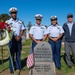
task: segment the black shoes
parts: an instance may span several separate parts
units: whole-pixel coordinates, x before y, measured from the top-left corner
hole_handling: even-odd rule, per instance
[[[15,73],[11,70],[10,69],[10,73],[14,74]]]
[[[59,70],[61,70],[61,67],[56,68]]]
[[[71,69],[73,67],[71,66],[67,66]]]

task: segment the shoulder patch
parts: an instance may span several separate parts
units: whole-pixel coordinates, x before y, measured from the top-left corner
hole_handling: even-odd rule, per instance
[[[45,29],[46,27],[45,26],[41,26],[41,29]]]
[[[18,22],[20,24],[24,24],[22,22]]]
[[[44,28],[46,27],[44,26],[40,26]]]
[[[23,23],[22,21],[18,19],[18,23],[20,24],[24,24]]]

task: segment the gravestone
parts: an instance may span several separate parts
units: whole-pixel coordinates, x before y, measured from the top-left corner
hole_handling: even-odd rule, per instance
[[[42,42],[38,44],[37,44],[34,49],[34,58],[35,62],[34,66],[30,71],[29,75],[56,75],[55,72],[55,67],[54,63],[52,59],[52,52],[50,44],[46,42]]]

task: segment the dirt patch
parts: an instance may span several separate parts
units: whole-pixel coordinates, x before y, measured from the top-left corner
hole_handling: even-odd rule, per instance
[[[60,70],[57,70],[56,73],[56,75],[63,75]]]
[[[22,70],[22,71],[17,70],[15,71],[15,75],[24,75],[28,75],[26,71]],[[9,69],[6,70],[2,72],[0,70],[0,75],[14,75],[14,74],[11,74]]]

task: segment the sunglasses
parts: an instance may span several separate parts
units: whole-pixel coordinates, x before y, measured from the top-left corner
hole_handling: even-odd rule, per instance
[[[11,12],[11,14],[17,14],[17,12]]]
[[[73,18],[73,16],[68,16],[70,17],[66,17],[69,18]]]

